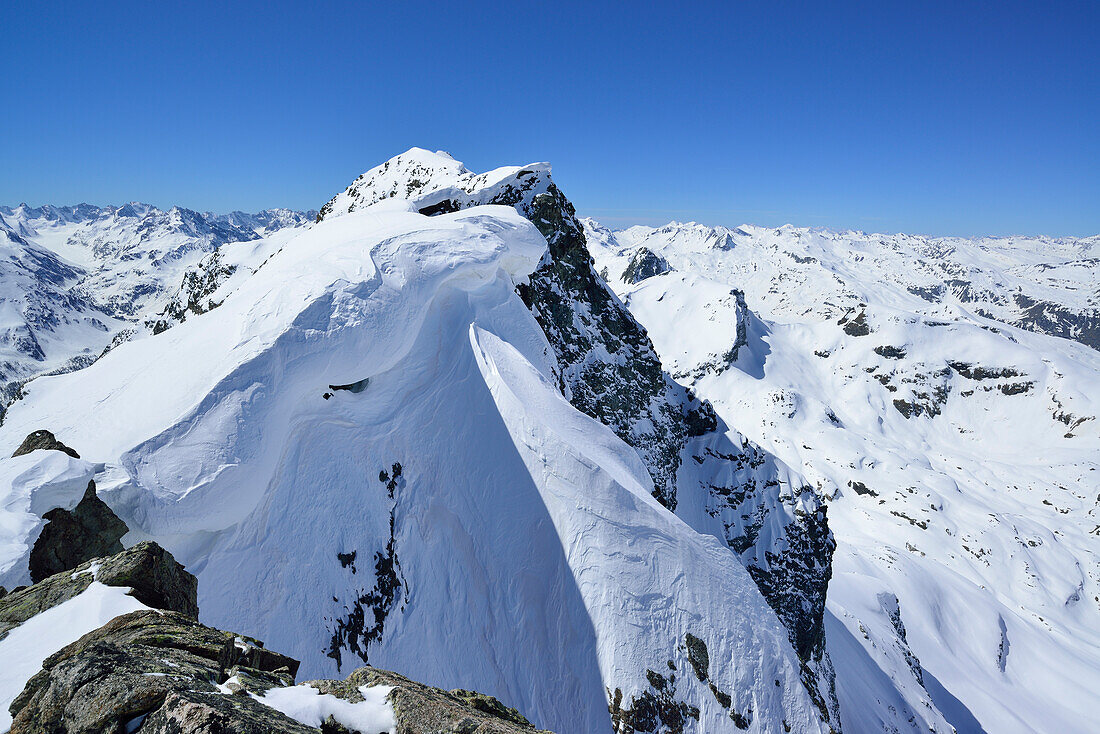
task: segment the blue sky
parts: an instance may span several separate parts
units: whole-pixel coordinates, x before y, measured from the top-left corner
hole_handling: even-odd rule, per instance
[[[931,2],[801,3],[526,3],[503,3],[22,3],[7,4],[0,48],[4,106],[0,119],[0,203],[119,203],[133,199],[214,211],[271,207],[316,208],[366,169],[414,145],[448,151],[475,170],[542,160],[553,163],[557,182],[580,210],[613,226],[681,220],[733,225],[745,222],[944,234],[1097,234],[1100,223],[1100,3]]]

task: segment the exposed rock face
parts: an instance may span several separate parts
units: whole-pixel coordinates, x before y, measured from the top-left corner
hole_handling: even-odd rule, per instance
[[[56,508],[48,511],[42,516],[47,522],[30,553],[29,568],[32,581],[36,583],[54,574],[74,568],[85,561],[122,552],[123,547],[120,541],[129,529],[97,495],[94,481],[90,481],[83,497],[72,511]]]
[[[179,290],[167,304],[157,318],[150,320],[147,324],[156,335],[176,324],[185,321],[188,315],[199,315],[217,307],[220,303],[213,300],[210,296],[237,270],[234,265],[223,263],[220,250],[215,250],[184,273]]]
[[[72,598],[84,591],[94,580],[108,586],[128,587],[132,589],[131,595],[144,604],[159,609],[171,610],[193,618],[198,616],[197,595],[197,580],[165,550],[155,543],[146,541],[111,557],[94,559],[80,564],[73,570],[67,570],[0,598],[0,639],[11,629],[37,614]]]
[[[35,431],[28,435],[12,455],[13,458],[30,453],[35,450],[41,449],[50,450],[59,450],[74,458],[80,458],[76,451],[61,442],[49,431],[44,429]]]
[[[1052,302],[1034,299],[1022,294],[1016,294],[1012,297],[1021,315],[1012,324],[1033,331],[1076,340],[1095,349],[1100,350],[1100,309],[1073,310]]]
[[[622,275],[622,281],[629,283],[638,283],[644,280],[670,271],[671,269],[667,261],[646,248],[639,248],[634,254]]]

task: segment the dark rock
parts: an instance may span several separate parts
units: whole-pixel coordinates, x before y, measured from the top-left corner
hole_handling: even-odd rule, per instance
[[[402,594],[407,596],[408,590],[397,555],[395,529],[398,490],[405,486],[402,464],[394,462],[389,472],[381,470],[378,477],[391,501],[389,524],[390,534],[385,547],[374,554],[374,583],[372,588],[357,593],[354,598],[346,603],[346,614],[334,620],[332,634],[326,654],[336,661],[338,672],[342,668],[344,651],[357,655],[365,663],[369,664],[369,647],[382,638],[386,620]],[[349,553],[336,553],[342,568],[350,568],[352,575],[357,573],[355,562],[358,550]]]
[[[129,529],[97,495],[94,481],[90,481],[84,496],[72,511],[56,508],[48,511],[42,516],[47,522],[31,551],[29,561],[31,580],[35,583],[51,575],[72,569],[85,561],[122,552],[123,547],[120,541]]]
[[[854,480],[849,480],[848,485],[859,495],[867,495],[877,497],[879,493],[869,488],[862,482]]]
[[[329,385],[329,389],[335,391],[347,391],[356,394],[363,392],[369,384],[369,378],[365,378],[363,379],[349,384],[337,385]]]
[[[907,352],[904,348],[887,345],[874,347],[875,354],[876,353],[883,357],[891,359],[901,359],[905,357]]]
[[[623,273],[622,278],[625,283],[638,283],[646,279],[669,272],[671,268],[668,262],[645,247],[637,249]]]
[[[1020,372],[1012,368],[991,368],[958,361],[952,361],[947,364],[956,372],[966,378],[978,381],[990,379],[1019,377],[1022,376]]]
[[[1100,350],[1100,309],[1088,308],[1077,311],[1053,302],[1034,299],[1023,294],[1018,293],[1013,295],[1013,300],[1020,313],[1019,318],[1011,323],[1019,327],[1032,331],[1075,340],[1094,349]]]
[[[670,673],[668,677],[650,670],[645,671],[650,687],[632,698],[627,704],[619,687],[613,693],[609,690],[609,710],[612,721],[612,730],[618,734],[640,734],[644,732],[667,732],[671,734],[681,734],[685,731],[693,731],[690,720],[699,721],[700,713],[698,708],[678,699],[675,673]]]
[[[690,633],[686,633],[685,639],[689,661],[699,681],[704,682],[708,680],[709,676],[709,655],[707,647],[704,641]]]
[[[74,458],[81,458],[78,453],[58,440],[50,431],[42,429],[34,431],[28,435],[12,455],[13,458],[26,454],[38,449],[53,450],[61,451]]]
[[[866,318],[866,314],[865,310],[861,310],[854,318],[849,319],[846,314],[838,323],[843,327],[844,332],[850,336],[857,337],[869,335],[872,330]]]
[[[144,604],[159,609],[175,611],[193,618],[197,618],[197,580],[165,550],[155,543],[146,541],[109,558],[94,559],[79,565],[75,570],[59,573],[30,586],[12,592],[0,599],[0,639],[11,629],[37,614],[80,594],[95,580],[109,586],[129,587],[133,596]]]

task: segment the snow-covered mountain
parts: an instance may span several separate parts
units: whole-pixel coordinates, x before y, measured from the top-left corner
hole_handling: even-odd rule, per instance
[[[86,205],[0,208],[0,244],[6,251],[0,267],[0,295],[3,305],[0,339],[0,408],[17,396],[21,384],[37,375],[77,369],[92,362],[117,339],[131,336],[164,308],[179,289],[184,273],[206,255],[230,242],[255,240],[284,228],[300,226],[314,219],[314,214],[275,208],[254,214],[236,212],[226,215],[204,214],[177,207],[164,211],[137,201],[117,208]]]
[[[692,223],[612,232],[586,219],[586,235],[598,267],[644,326],[666,366],[749,438],[800,471],[829,497],[829,518],[837,543],[825,625],[846,731],[924,731],[929,700],[959,732],[1084,732],[1094,729],[1100,706],[1100,355],[1095,331],[1100,285],[1097,239],[943,239],[802,229],[712,228]],[[853,675],[853,661],[874,661],[874,675]]]
[[[581,219],[542,163],[475,174],[447,154],[413,149],[364,173],[313,215],[282,211],[217,216],[143,206],[0,209],[1,288],[9,337],[3,377],[14,396],[0,429],[8,453],[43,428],[75,451],[38,437],[0,465],[0,586],[25,585],[48,512],[99,496],[129,529],[124,546],[155,539],[197,576],[202,622],[256,636],[302,661],[302,678],[343,674],[364,663],[387,667],[434,686],[482,690],[556,732],[1085,732],[1100,709],[1100,519],[1100,351],[1096,351],[1096,240],[948,240],[793,229],[711,228],[693,224],[611,231]]]
[[[131,529],[125,543],[154,538],[196,573],[204,620],[226,620],[301,659],[306,676],[370,661],[444,687],[474,687],[522,709],[536,724],[559,731],[828,731],[839,727],[822,624],[833,542],[817,495],[798,474],[722,425],[711,409],[666,375],[644,331],[593,271],[580,224],[543,164],[474,175],[448,156],[415,149],[367,173],[322,210],[318,224],[253,241],[224,244],[190,271],[187,307],[78,372],[35,379],[5,416],[0,442],[20,442],[33,426],[46,425],[84,458],[40,450],[6,461],[7,533],[0,583],[22,583],[44,509],[76,503],[76,486],[94,477],[101,497]]]

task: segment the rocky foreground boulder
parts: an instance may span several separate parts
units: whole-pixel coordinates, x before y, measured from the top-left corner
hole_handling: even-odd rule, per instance
[[[379,730],[404,734],[536,734],[536,729],[518,712],[490,696],[464,690],[446,691],[412,681],[396,673],[367,667],[354,671],[345,681],[319,680],[296,686],[297,660],[266,649],[258,640],[198,623],[197,580],[157,543],[144,542],[113,556],[91,560],[0,598],[0,650],[5,637],[34,616],[81,595],[94,583],[123,587],[147,609],[120,615],[49,656],[9,707],[12,734],[89,734],[102,732],[170,734],[379,734],[346,725],[358,721],[356,707],[372,694],[391,722]],[[286,704],[287,700],[311,703],[312,709]]]
[[[188,572],[165,550],[155,543],[146,541],[111,557],[88,560],[71,570],[58,573],[30,586],[14,590],[0,599],[0,641],[12,629],[38,614],[76,597],[83,592],[95,581],[107,586],[128,587],[132,596],[143,604],[158,609],[174,611],[192,618],[198,618],[197,578]]]

